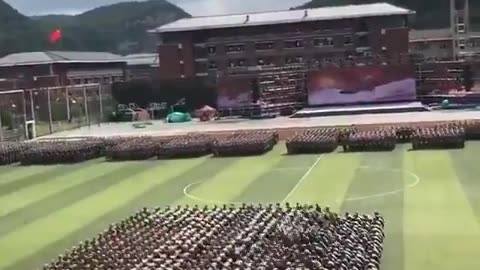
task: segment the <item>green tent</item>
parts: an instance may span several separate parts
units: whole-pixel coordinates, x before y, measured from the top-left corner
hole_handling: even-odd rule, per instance
[[[168,123],[177,123],[188,122],[192,121],[191,115],[189,113],[173,112],[168,115],[167,118],[166,117]]]

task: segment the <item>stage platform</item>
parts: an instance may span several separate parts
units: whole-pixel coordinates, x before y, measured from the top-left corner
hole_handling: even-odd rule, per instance
[[[344,106],[327,107],[311,108],[307,108],[297,112],[291,117],[294,118],[322,117],[325,116],[352,115],[365,114],[394,113],[417,112],[424,112],[429,111],[428,107],[424,106],[421,102],[410,102],[406,103],[392,103],[386,104],[366,105]]]
[[[403,113],[351,115],[302,118],[278,117],[274,119],[257,120],[253,120],[230,118],[208,122],[204,122],[194,121],[186,123],[166,123],[163,121],[152,121],[152,125],[144,129],[136,129],[131,125],[134,123],[110,123],[81,128],[57,133],[37,138],[40,139],[57,139],[122,136],[167,136],[184,135],[191,132],[214,133],[226,133],[238,130],[259,130],[264,129],[287,130],[296,130],[306,128],[356,125],[360,126],[367,125],[384,125],[414,123],[427,123],[449,121],[476,120],[480,120],[480,111],[450,110],[444,111],[414,112]]]

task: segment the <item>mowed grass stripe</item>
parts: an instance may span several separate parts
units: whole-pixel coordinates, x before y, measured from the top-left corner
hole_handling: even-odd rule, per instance
[[[84,199],[119,183],[155,166],[162,164],[158,162],[130,162],[128,163],[104,163],[89,167],[77,173],[71,174],[44,185],[38,185],[26,192],[20,192],[16,193],[9,203],[10,209],[16,209],[16,211],[11,211],[0,217],[0,237],[23,226],[25,226],[39,219],[63,208],[68,207],[76,202]],[[56,190],[55,185],[60,185]],[[42,196],[50,193],[50,196]],[[22,198],[25,198],[25,202],[22,202]],[[34,197],[36,192],[38,197]],[[10,196],[4,198],[8,200]],[[0,199],[0,204],[4,201]],[[57,183],[61,181],[65,183]]]
[[[180,166],[173,166],[172,162],[169,166],[161,166],[157,167],[153,166],[150,169],[142,168],[143,172],[132,177],[124,179],[119,179],[120,182],[104,191],[95,194],[75,203],[69,207],[62,209],[19,229],[8,234],[0,239],[0,250],[5,250],[1,256],[8,259],[0,261],[0,269],[13,265],[15,262],[41,251],[50,244],[60,240],[72,233],[78,230],[104,215],[128,204],[138,196],[143,194],[160,183],[182,173],[183,169],[188,169],[195,166],[200,160],[185,161],[176,161]]]
[[[157,179],[157,183],[155,185],[128,201],[124,201],[122,205],[104,213],[73,231],[58,238],[54,241],[50,241],[42,248],[27,256],[18,259],[4,267],[0,268],[5,270],[32,269],[36,268],[49,261],[66,250],[79,242],[93,237],[105,229],[110,224],[124,219],[135,211],[143,207],[152,207],[163,206],[171,204],[183,196],[183,186],[189,183],[193,183],[198,179],[207,178],[216,174],[236,161],[236,159],[220,159],[202,158],[198,159],[181,160],[165,164],[165,169],[154,170],[153,174],[163,175],[161,179]],[[173,172],[171,168],[175,168]]]
[[[15,170],[17,170],[21,168],[18,164],[15,164],[11,165],[0,165],[0,182],[1,184],[2,180],[7,179],[2,176],[8,174]]]
[[[285,156],[269,170],[258,177],[237,196],[233,201],[237,202],[256,203],[271,203],[282,202],[284,199],[292,190],[313,165],[319,157],[318,155],[294,155],[292,156]]]
[[[404,243],[403,219],[404,195],[402,190],[407,185],[416,181],[411,175],[402,172],[403,166],[404,146],[400,144],[394,152],[382,152],[364,153],[362,159],[361,166],[355,170],[355,176],[345,196],[344,202],[341,209],[342,212],[356,212],[370,214],[377,212],[381,213],[384,217],[386,221],[385,234],[386,232],[382,262],[382,269],[389,270],[404,270]],[[382,195],[393,191],[401,191],[394,194]]]
[[[17,165],[13,166],[7,166],[11,168],[0,175],[0,188],[4,185],[14,182],[17,180],[21,179],[37,174],[43,173],[48,171],[53,170],[61,166],[62,165],[40,166],[20,166]]]
[[[268,153],[260,156],[244,157],[240,158],[231,166],[205,181],[199,181],[187,190],[188,193],[200,199],[197,201],[187,197],[183,198],[175,203],[180,204],[191,203],[194,202],[200,204],[212,204],[213,201],[219,203],[225,203],[234,202],[233,200],[241,194],[245,188],[246,188],[261,175],[270,171],[274,165],[282,159],[283,148],[278,146]]]
[[[448,151],[416,151],[407,153],[404,162],[404,168],[417,174],[421,179],[420,184],[405,193],[405,269],[412,270],[423,270],[427,269],[444,270],[450,269],[463,270],[480,269],[480,248],[480,230],[473,211],[469,204],[455,173]]]
[[[96,160],[72,165],[58,165],[53,168],[39,173],[35,173],[12,182],[7,183],[3,185],[0,185],[0,197],[10,193],[15,192],[24,188],[31,186],[39,185],[47,182],[52,181],[57,178],[65,175],[74,173],[75,171],[82,170],[99,162]]]
[[[358,153],[333,153],[324,155],[323,155],[317,166],[315,166],[307,177],[292,196],[287,201],[291,203],[317,203],[323,206],[329,206],[334,211],[339,211],[346,192],[354,176],[355,172],[361,161],[362,154]]]
[[[480,144],[476,142],[468,142],[465,149],[459,150],[453,150],[449,151],[455,170],[455,172],[462,186],[463,190],[466,195],[470,205],[473,209],[475,213],[477,219],[480,223],[480,182],[479,178],[480,174],[480,167],[478,163],[477,157],[480,152]]]
[[[122,165],[115,165],[105,162],[92,165],[92,166],[70,173],[66,170],[67,173],[59,177],[52,179],[52,181],[44,182],[40,183],[37,185],[28,186],[24,188],[0,197],[0,204],[2,207],[0,210],[0,218],[3,216],[32,203],[41,200],[78,184],[92,179],[101,174],[106,173],[117,168]]]

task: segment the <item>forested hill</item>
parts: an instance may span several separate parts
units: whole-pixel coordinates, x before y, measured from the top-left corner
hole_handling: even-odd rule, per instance
[[[129,53],[155,50],[154,38],[146,34],[147,30],[158,26],[190,15],[180,8],[164,0],[154,0],[138,2],[125,2],[97,8],[75,16],[61,15],[54,15],[27,17],[21,14],[2,0],[0,0],[0,56],[11,52],[45,50],[71,50],[94,51],[109,51],[119,53]],[[53,45],[48,43],[48,33],[57,28],[62,28],[63,37],[57,44]]]
[[[387,2],[417,11],[416,21],[414,23],[414,28],[422,29],[429,28],[449,27],[449,0],[370,0],[311,0],[311,1],[301,6],[295,8],[299,9],[319,7],[352,4],[359,4],[379,2]],[[480,21],[480,0],[470,0],[471,14],[471,21],[474,27],[479,31]]]

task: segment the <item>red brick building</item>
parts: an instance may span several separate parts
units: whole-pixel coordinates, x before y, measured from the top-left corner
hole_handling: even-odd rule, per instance
[[[150,31],[158,35],[160,42],[158,51],[161,62],[159,73],[161,79],[171,79],[216,76],[225,72],[250,70],[264,66],[280,66],[307,63],[316,64],[326,62],[341,63],[353,57],[373,56],[383,56],[394,59],[409,52],[409,18],[416,12],[385,3],[372,4],[270,12],[202,17],[185,18],[157,28]]]
[[[125,78],[125,71],[126,61],[121,56],[102,52],[79,52],[57,51],[47,51],[43,52],[37,52],[19,53],[8,55],[0,59],[0,89],[12,89],[70,85],[92,83],[98,83],[107,84],[117,81],[123,81]]]

